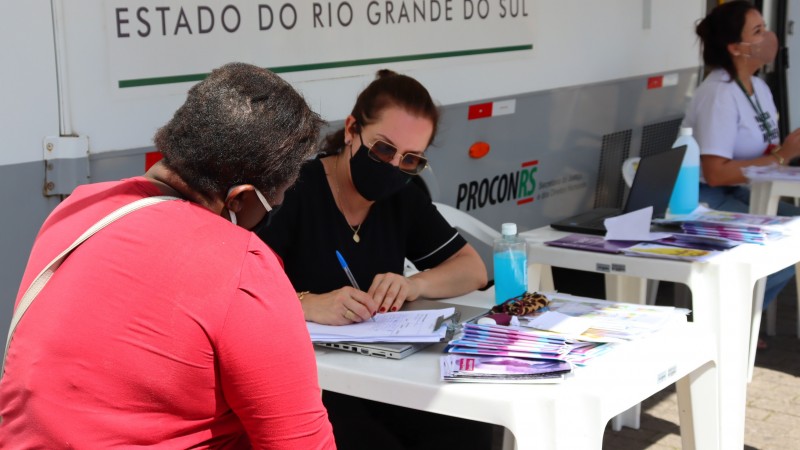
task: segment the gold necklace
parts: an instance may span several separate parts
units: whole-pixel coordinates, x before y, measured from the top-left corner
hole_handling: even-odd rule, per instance
[[[334,165],[334,182],[336,189],[336,196],[340,203],[342,207],[344,206],[340,193],[340,189],[338,179],[338,163],[340,155],[336,155],[336,159]],[[352,238],[356,243],[360,242],[359,232],[363,222],[354,228],[349,222],[346,217],[342,208],[340,206],[340,211],[345,221],[345,222],[354,234]]]

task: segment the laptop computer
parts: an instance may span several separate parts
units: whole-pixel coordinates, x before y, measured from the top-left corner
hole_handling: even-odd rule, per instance
[[[430,342],[426,343],[372,343],[350,342],[326,342],[314,344],[318,346],[353,352],[364,355],[392,359],[402,359],[408,356],[434,344]],[[484,308],[452,304],[433,300],[419,299],[417,301],[403,303],[402,311],[433,309],[441,309],[454,307],[458,316],[458,322],[462,323],[474,319],[487,313],[488,309]]]
[[[641,158],[625,205],[623,209],[613,208],[598,208],[552,223],[551,227],[558,230],[586,234],[604,235],[606,231],[604,224],[605,219],[638,210],[649,206],[653,206],[653,218],[664,218],[686,149],[686,146],[679,146],[656,154]]]

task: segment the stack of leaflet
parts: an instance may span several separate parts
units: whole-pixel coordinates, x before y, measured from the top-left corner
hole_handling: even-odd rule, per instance
[[[582,341],[612,343],[622,343],[635,340],[647,336],[676,322],[685,322],[689,310],[685,309],[665,306],[656,306],[599,300],[557,293],[550,295],[551,301],[547,311],[521,321],[525,326],[563,335]]]
[[[774,164],[767,166],[750,166],[742,168],[742,173],[751,181],[772,181],[777,180],[800,181],[800,167],[784,166]]]
[[[549,333],[531,329],[517,328],[508,326],[468,324],[464,324],[463,337],[451,341],[445,351],[454,354],[481,356],[498,356],[570,362],[577,365],[584,365],[588,360],[601,354],[610,349],[610,344],[595,342],[584,342],[554,333]]]
[[[370,342],[393,343],[415,343],[438,342],[447,340],[448,325],[446,321],[455,316],[455,308],[443,308],[445,309],[404,311],[376,315],[374,319],[348,325],[339,326],[323,325],[311,322],[306,322],[312,342]]]
[[[519,358],[544,361],[563,361],[578,366],[586,365],[599,356],[626,342],[644,337],[676,322],[685,322],[688,310],[671,307],[642,305],[599,300],[554,293],[547,295],[551,302],[545,311],[539,310],[534,315],[520,317],[520,327],[493,325],[465,324],[463,336],[450,342],[445,351],[451,354],[477,356]]]
[[[570,364],[562,361],[536,360],[506,357],[447,355],[440,358],[441,379],[445,381],[466,382],[501,383],[554,383],[562,381],[572,369]]]
[[[719,237],[747,243],[763,244],[770,240],[779,238],[790,233],[797,222],[796,218],[792,217],[771,216],[710,210],[695,212],[680,223],[685,233],[695,235]]]

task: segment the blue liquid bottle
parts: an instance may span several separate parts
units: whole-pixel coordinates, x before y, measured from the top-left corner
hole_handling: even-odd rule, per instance
[[[672,148],[684,145],[688,146],[669,202],[669,213],[672,215],[682,215],[691,213],[699,206],[699,181],[700,171],[699,148],[698,144],[692,135],[692,128],[686,127],[681,127],[679,135]]]
[[[525,240],[518,237],[516,223],[503,223],[501,230],[503,235],[494,242],[494,260],[495,300],[496,304],[500,304],[511,298],[524,294],[527,290],[527,246]]]

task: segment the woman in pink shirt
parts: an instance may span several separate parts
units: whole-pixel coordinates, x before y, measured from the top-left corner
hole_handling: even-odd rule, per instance
[[[186,102],[154,138],[164,158],[142,177],[80,186],[47,218],[34,243],[17,302],[42,268],[99,219],[122,206],[144,197],[167,195],[179,198],[137,210],[102,229],[70,254],[22,318],[11,339],[0,389],[0,448],[108,448],[113,447],[323,449],[335,448],[330,424],[321,399],[312,347],[296,295],[275,254],[251,231],[267,220],[271,207],[281,203],[285,189],[293,182],[303,161],[312,154],[321,122],[293,88],[268,70],[236,63],[220,67],[190,90]]]

